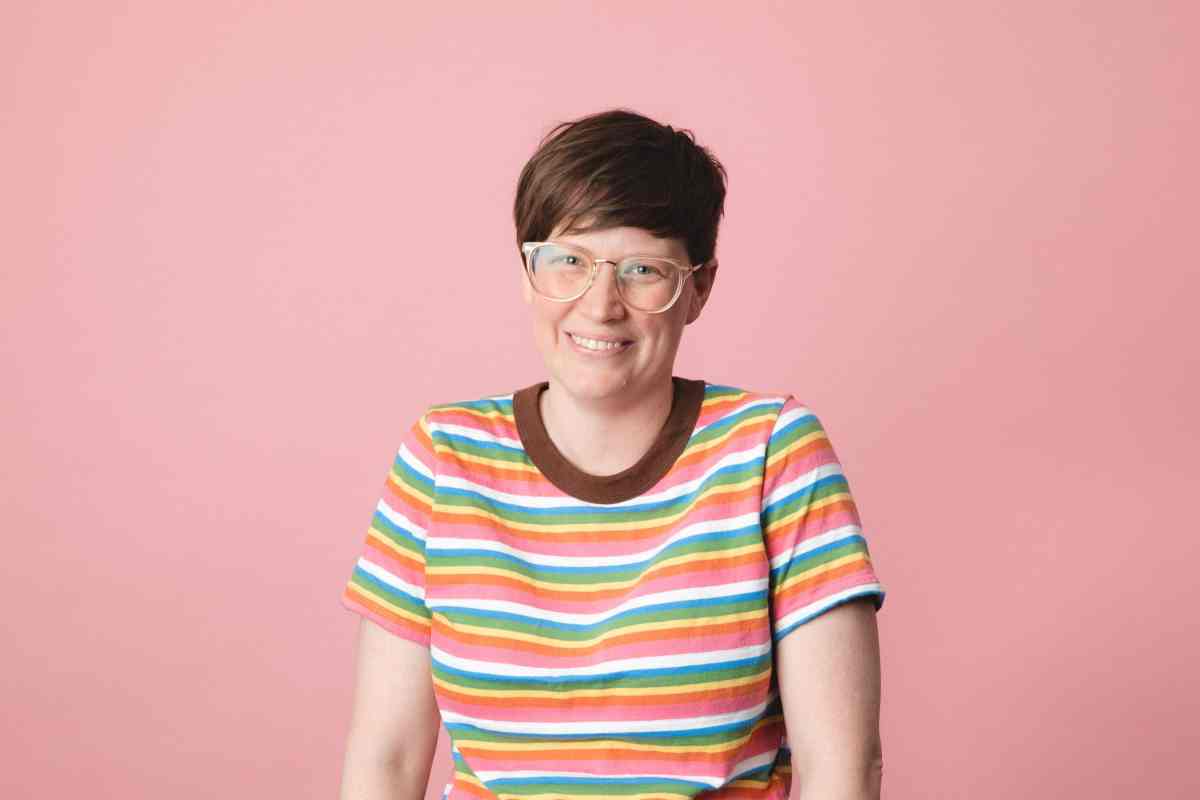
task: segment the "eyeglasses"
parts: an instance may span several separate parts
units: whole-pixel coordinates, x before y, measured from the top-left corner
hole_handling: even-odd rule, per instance
[[[619,296],[626,305],[646,313],[662,313],[669,309],[679,297],[686,277],[704,265],[685,266],[668,257],[630,256],[620,260],[596,259],[582,247],[552,242],[524,242],[522,246],[526,274],[534,291],[546,299],[561,302],[569,302],[582,296],[592,285],[598,272],[599,263],[606,262],[614,265]]]

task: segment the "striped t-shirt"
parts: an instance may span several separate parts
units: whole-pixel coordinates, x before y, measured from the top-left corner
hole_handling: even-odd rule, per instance
[[[637,464],[615,475],[597,476],[580,471],[556,449],[542,422],[538,399],[546,381],[503,395],[431,406],[404,434],[341,603],[392,632],[428,648],[436,700],[450,738],[453,764],[442,798],[691,798],[787,798],[791,782],[790,756],[772,657],[773,644],[807,621],[843,602],[867,596],[878,610],[886,594],[875,573],[843,470],[818,418],[792,395],[769,394],[675,377],[672,408],[655,444]]]

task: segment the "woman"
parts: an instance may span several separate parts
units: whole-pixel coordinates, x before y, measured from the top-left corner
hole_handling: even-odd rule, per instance
[[[672,371],[683,328],[698,318],[714,286],[717,230],[725,197],[725,169],[689,135],[620,108],[559,125],[546,136],[520,176],[515,205],[522,287],[549,379],[482,399],[431,405],[402,440],[342,603],[361,616],[355,697],[342,783],[343,799],[423,798],[441,722],[450,735],[454,768],[442,798],[787,798],[794,770],[807,798],[878,798],[881,775],[879,657],[875,614],[884,600],[844,475],[819,420],[796,397],[677,377]]]

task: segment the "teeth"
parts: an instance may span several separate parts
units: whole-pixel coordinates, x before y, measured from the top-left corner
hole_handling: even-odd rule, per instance
[[[619,342],[607,342],[598,340],[583,338],[571,334],[571,338],[577,343],[586,348],[596,350],[606,350],[617,349],[624,345]]]

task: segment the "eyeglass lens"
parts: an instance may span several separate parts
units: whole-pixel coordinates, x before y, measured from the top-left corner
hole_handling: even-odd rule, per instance
[[[633,257],[616,264],[618,290],[625,302],[640,310],[658,311],[672,301],[683,275],[670,261],[646,257]],[[537,291],[548,297],[561,300],[572,299],[582,293],[589,279],[592,263],[587,255],[579,251],[559,245],[539,245],[528,255],[530,276]]]

